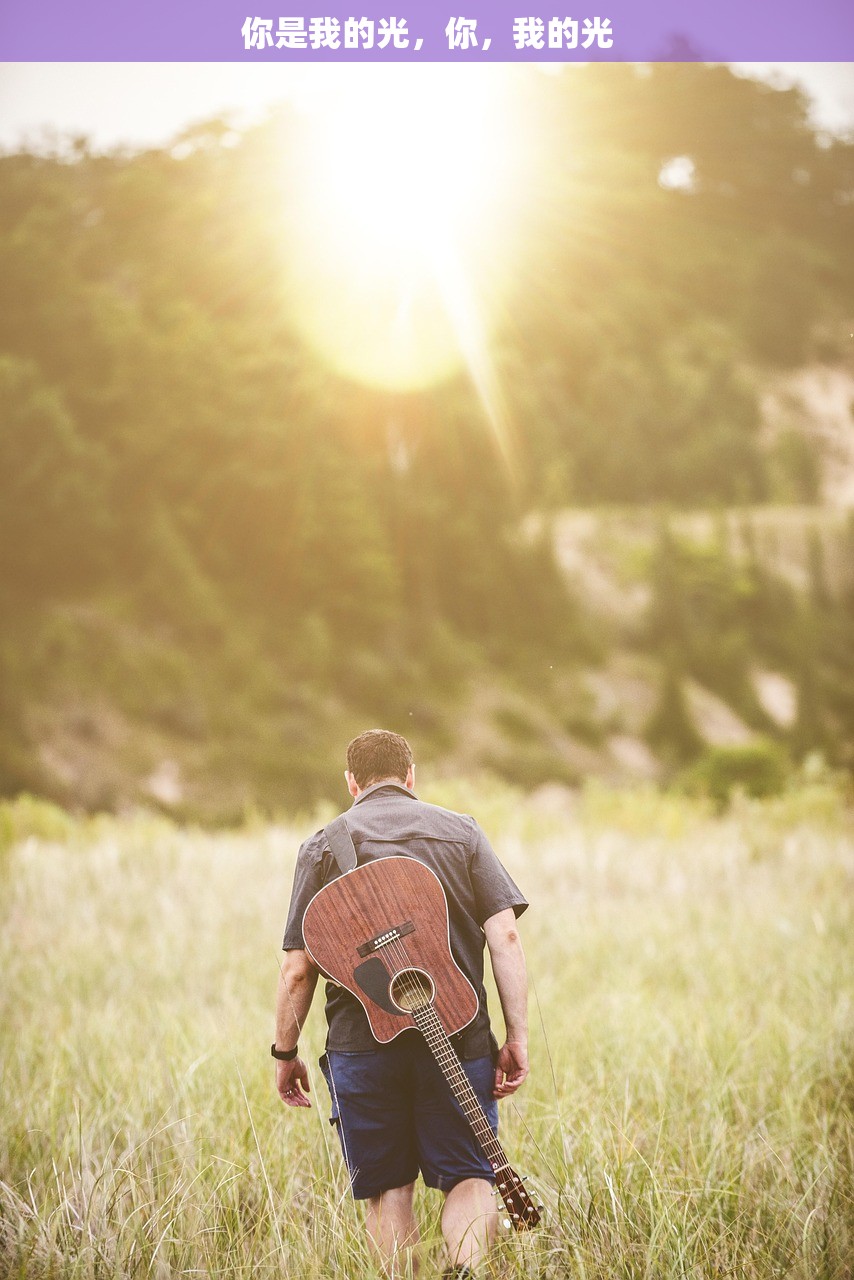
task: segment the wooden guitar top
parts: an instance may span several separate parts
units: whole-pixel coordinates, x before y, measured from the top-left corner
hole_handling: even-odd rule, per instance
[[[405,1007],[414,980],[433,985],[432,1001],[447,1035],[463,1030],[477,1015],[478,1003],[475,991],[456,963],[450,951],[447,902],[442,884],[432,870],[414,858],[393,855],[363,864],[323,887],[309,904],[302,923],[306,948],[320,971],[356,996],[365,1008],[375,1039],[384,1044],[416,1023]],[[394,978],[418,970],[425,978]]]

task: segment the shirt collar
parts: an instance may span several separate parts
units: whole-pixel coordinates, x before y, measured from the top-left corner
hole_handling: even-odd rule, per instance
[[[357,798],[353,801],[353,807],[381,790],[388,789],[392,789],[402,793],[406,796],[413,799],[417,799],[415,793],[403,784],[395,781],[382,780],[363,790]]]

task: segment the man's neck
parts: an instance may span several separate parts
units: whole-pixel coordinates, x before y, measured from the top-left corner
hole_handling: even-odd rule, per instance
[[[384,786],[391,786],[401,790],[411,795],[414,794],[407,785],[405,781],[398,778],[386,778],[374,781],[362,788],[358,788],[353,802],[358,802],[364,797]]]

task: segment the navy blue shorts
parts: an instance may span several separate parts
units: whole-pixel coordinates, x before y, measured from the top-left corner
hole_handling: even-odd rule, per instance
[[[332,1098],[331,1122],[336,1126],[350,1176],[354,1198],[364,1199],[413,1182],[420,1172],[427,1185],[447,1192],[462,1179],[479,1178],[494,1182],[494,1174],[427,1046],[419,1034],[405,1032],[390,1043],[367,1052],[344,1052],[331,1050],[319,1060]],[[498,1130],[498,1106],[492,1095],[495,1067],[490,1055],[461,1063],[496,1135]]]

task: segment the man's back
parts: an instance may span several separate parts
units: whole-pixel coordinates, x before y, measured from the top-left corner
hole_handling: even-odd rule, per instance
[[[483,978],[483,921],[511,906],[518,917],[528,904],[499,861],[475,819],[419,800],[407,786],[385,781],[362,791],[345,816],[360,864],[393,855],[415,857],[435,872],[443,886],[448,903],[451,948],[455,959],[478,993],[479,1011],[473,1023],[454,1042],[462,1058],[477,1058],[493,1050]],[[286,949],[303,947],[302,918],[309,901],[319,889],[340,875],[323,830],[306,840],[299,852],[289,916],[283,944]],[[327,983],[328,1046],[346,1052],[368,1051],[375,1045],[362,1004],[344,989]]]

